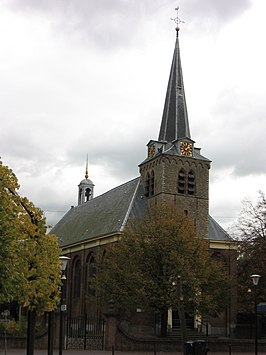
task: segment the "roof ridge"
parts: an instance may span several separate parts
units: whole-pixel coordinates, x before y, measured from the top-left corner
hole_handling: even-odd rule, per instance
[[[121,225],[120,231],[123,231],[125,227],[127,221],[133,206],[134,200],[135,202],[135,197],[139,187],[140,183],[140,178],[137,184],[134,192],[132,196],[132,198],[128,207],[128,209],[126,213],[123,221]]]
[[[80,207],[85,205],[89,202],[91,202],[91,203],[97,199],[98,199],[107,194],[119,188],[123,187],[123,186],[132,182],[135,180],[141,179],[139,178],[141,177],[138,177],[134,178],[111,189],[105,192],[100,195],[99,195],[88,201],[87,201],[84,203],[80,205],[75,206],[74,208]]]

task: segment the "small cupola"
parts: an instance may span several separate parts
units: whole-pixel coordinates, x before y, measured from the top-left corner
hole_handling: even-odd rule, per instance
[[[80,205],[92,199],[93,198],[94,186],[93,182],[89,179],[88,178],[88,157],[86,163],[85,179],[82,180],[78,186],[78,205]]]

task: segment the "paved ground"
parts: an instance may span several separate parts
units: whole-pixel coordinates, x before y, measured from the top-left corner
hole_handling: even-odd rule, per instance
[[[153,352],[133,352],[135,351],[130,352],[114,351],[114,353],[111,352],[113,351],[101,351],[85,350],[87,351],[79,350],[64,350],[62,355],[181,355],[181,353],[179,352],[156,352],[156,354]],[[22,349],[8,349],[5,353],[4,349],[0,349],[0,355],[26,355],[26,350]],[[228,352],[208,352],[208,355],[250,355],[254,355],[254,352],[246,352],[242,353],[238,352],[234,352],[232,349],[231,354]],[[47,350],[35,350],[33,355],[47,355]],[[258,352],[258,355],[265,355],[266,353],[266,352]],[[58,355],[58,350],[54,350],[54,351],[53,355]]]

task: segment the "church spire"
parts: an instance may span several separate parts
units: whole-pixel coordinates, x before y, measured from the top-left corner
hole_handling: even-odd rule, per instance
[[[159,136],[159,141],[163,141],[170,142],[177,140],[179,138],[191,138],[190,133],[187,110],[184,87],[181,63],[180,55],[179,42],[178,33],[179,35],[179,27],[177,26],[176,30],[177,34],[171,69],[170,73],[165,102],[162,119]]]

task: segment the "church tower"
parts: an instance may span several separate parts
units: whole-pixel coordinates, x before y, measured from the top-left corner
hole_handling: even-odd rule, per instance
[[[139,165],[141,178],[144,185],[145,195],[148,199],[150,205],[155,205],[163,203],[172,202],[176,204],[181,210],[193,220],[196,228],[197,237],[207,238],[208,229],[209,203],[209,178],[210,160],[201,155],[200,148],[195,147],[195,142],[191,139],[189,125],[181,64],[179,42],[179,28],[177,27],[177,33],[172,63],[166,95],[158,141],[152,140],[147,144],[147,159]]]
[[[87,159],[86,164],[85,179],[82,180],[78,186],[78,205],[80,205],[92,199],[93,198],[94,186],[93,182],[89,179],[88,178],[88,156]]]

